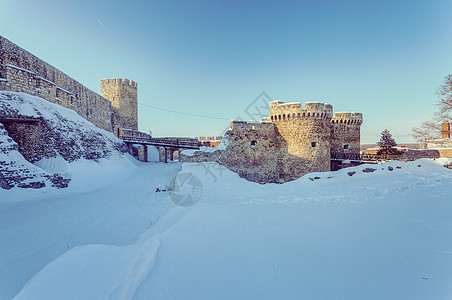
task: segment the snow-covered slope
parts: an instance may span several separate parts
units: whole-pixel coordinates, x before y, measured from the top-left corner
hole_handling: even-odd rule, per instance
[[[0,201],[0,227],[3,239],[0,248],[0,299],[8,299],[17,294],[17,299],[237,299],[450,299],[452,295],[452,198],[452,172],[429,160],[421,160],[410,163],[394,162],[378,165],[365,165],[334,172],[309,174],[295,181],[281,185],[251,183],[217,164],[184,164],[181,171],[198,177],[203,189],[201,200],[189,208],[176,207],[165,192],[155,193],[155,187],[167,185],[179,170],[180,164],[145,164],[126,159],[118,159],[77,169],[70,163],[68,171],[77,183],[64,190],[55,190],[45,193],[35,190],[18,193],[16,200]],[[84,176],[90,172],[95,178],[104,178],[99,188]]]
[[[69,178],[64,178],[52,169],[46,169],[46,160],[56,158],[71,162],[81,158],[94,160],[121,155],[127,151],[126,146],[112,134],[96,127],[73,111],[28,94],[0,91],[0,119],[6,120],[0,127],[0,187],[8,189],[15,187],[30,188],[41,188],[47,186],[52,186],[60,188],[67,186]],[[11,121],[11,118],[18,119],[31,118],[33,122]],[[17,145],[11,148],[12,144]]]

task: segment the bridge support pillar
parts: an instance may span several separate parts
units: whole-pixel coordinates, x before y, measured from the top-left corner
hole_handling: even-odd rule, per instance
[[[138,147],[138,160],[144,162],[148,162],[148,149],[146,145],[142,145]]]
[[[175,150],[171,148],[169,150],[169,158],[172,162],[174,159],[174,152]]]
[[[165,163],[167,163],[167,149],[164,147],[160,147],[159,150],[159,161]]]

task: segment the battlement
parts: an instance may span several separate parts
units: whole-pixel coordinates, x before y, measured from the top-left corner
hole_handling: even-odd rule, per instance
[[[293,120],[300,119],[306,120],[310,119],[323,120],[330,120],[332,116],[333,110],[332,105],[326,103],[318,102],[306,102],[304,109],[302,103],[299,102],[287,103],[278,100],[270,103],[269,105],[270,117],[270,121],[274,122],[279,121]]]
[[[110,101],[113,110],[118,117],[113,126],[117,129],[118,127],[137,130],[138,118],[138,101],[137,82],[128,79],[115,78],[111,79],[101,79],[101,96]]]
[[[360,126],[363,122],[363,117],[362,113],[350,112],[336,112],[333,117],[331,121],[333,124],[354,125],[358,125]]]
[[[137,87],[137,83],[134,81],[127,79],[118,78],[114,78],[112,79],[101,79],[101,85],[105,84],[114,85],[123,85],[130,86],[136,89]]]
[[[274,132],[274,124],[271,122],[246,121],[245,121],[231,120],[230,126],[230,130],[233,131],[254,131],[263,133],[268,132]]]

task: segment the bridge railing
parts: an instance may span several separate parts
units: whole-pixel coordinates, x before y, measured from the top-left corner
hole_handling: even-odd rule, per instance
[[[185,138],[152,138],[150,142],[158,144],[166,145],[183,146],[188,146],[197,147],[199,146],[199,142],[197,139]]]
[[[360,153],[339,153],[331,152],[331,157],[332,159],[349,160],[361,160],[361,158]]]
[[[118,128],[118,137],[121,139],[128,141],[137,141],[150,142],[152,138],[151,135],[146,133],[134,130],[120,128],[119,130]]]
[[[177,147],[179,146],[195,148],[199,148],[199,143],[198,139],[194,138],[178,137],[170,137],[154,138],[149,134],[142,132],[134,130],[119,128],[118,131],[118,137],[124,141],[133,142],[141,142],[149,144],[155,144],[165,146],[172,146]]]

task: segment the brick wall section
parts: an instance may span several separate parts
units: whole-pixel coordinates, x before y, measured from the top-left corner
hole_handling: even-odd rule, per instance
[[[441,157],[445,157],[452,158],[452,148],[448,148],[444,149],[435,149],[439,152],[440,156]]]
[[[449,139],[451,136],[450,123],[448,122],[444,122],[446,123],[442,123],[442,138],[445,139]]]
[[[124,125],[124,128],[137,129],[137,111],[136,82],[135,85],[135,93],[131,96],[127,95],[129,104],[133,102],[133,108],[129,108],[136,114],[131,118],[132,113],[127,110],[124,105],[121,109],[114,109],[111,102],[105,98],[90,90],[78,82],[54,67],[40,59],[6,39],[0,36],[0,90],[5,90],[17,92],[23,92],[31,95],[38,96],[50,102],[59,104],[74,111],[97,126],[112,133],[115,123]],[[124,119],[121,113],[126,112]],[[132,101],[133,95],[135,102]]]

